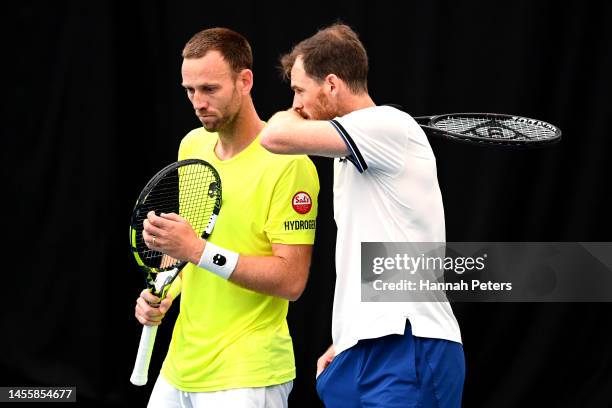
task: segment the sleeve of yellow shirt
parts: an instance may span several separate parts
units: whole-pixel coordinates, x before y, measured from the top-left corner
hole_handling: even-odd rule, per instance
[[[319,190],[319,181],[315,166],[307,156],[296,156],[285,168],[274,189],[267,221],[263,228],[271,243],[290,244],[314,244],[316,221],[318,207],[317,202]]]

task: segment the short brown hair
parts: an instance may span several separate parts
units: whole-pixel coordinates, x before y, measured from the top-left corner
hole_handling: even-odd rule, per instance
[[[197,33],[187,42],[182,52],[182,57],[186,59],[191,57],[195,59],[204,57],[207,52],[214,50],[219,51],[235,73],[239,73],[242,69],[252,69],[253,61],[251,46],[244,36],[230,29],[218,27],[204,30]]]
[[[305,71],[307,75],[319,81],[323,80],[329,74],[334,74],[344,81],[352,92],[356,93],[367,92],[368,57],[366,51],[357,34],[347,25],[336,23],[319,31],[315,34],[294,46],[291,52],[281,57],[281,71],[286,79],[290,79],[291,70],[298,56],[302,57]]]

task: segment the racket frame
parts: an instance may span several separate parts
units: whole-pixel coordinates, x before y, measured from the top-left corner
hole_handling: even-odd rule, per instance
[[[561,140],[561,130],[557,127],[549,123],[539,120],[515,115],[492,113],[449,113],[437,115],[413,117],[425,132],[429,135],[446,137],[457,141],[471,144],[504,147],[526,148],[548,146],[557,143]],[[516,122],[520,122],[545,128],[554,133],[553,137],[542,139],[507,139],[476,136],[450,131],[437,127],[436,123],[444,119],[454,117],[470,117],[486,119],[492,119],[511,120]],[[510,130],[516,133],[521,133],[516,130],[510,128]]]
[[[210,168],[215,176],[217,184],[216,188],[221,192],[222,191],[221,180],[217,171],[210,163],[200,159],[184,159],[170,164],[162,169],[150,179],[141,192],[134,207],[130,221],[130,229],[129,233],[130,245],[130,250],[143,274],[148,288],[152,290],[154,294],[159,295],[155,289],[155,280],[153,276],[159,273],[174,269],[181,270],[188,263],[184,260],[174,264],[159,268],[147,266],[138,252],[136,244],[137,236],[139,229],[137,225],[141,209],[143,208],[147,198],[155,186],[169,173],[187,165],[197,164],[201,164]],[[221,202],[221,193],[219,193],[208,225],[204,230],[201,237],[207,239],[211,233],[220,210]]]

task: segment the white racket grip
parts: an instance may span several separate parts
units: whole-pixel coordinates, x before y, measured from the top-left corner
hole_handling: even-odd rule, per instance
[[[141,336],[136,360],[133,372],[130,379],[131,383],[138,386],[146,385],[148,378],[148,370],[157,330],[159,326],[148,326],[144,325]]]

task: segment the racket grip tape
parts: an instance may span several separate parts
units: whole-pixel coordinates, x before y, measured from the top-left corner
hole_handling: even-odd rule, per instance
[[[158,326],[145,326],[143,327],[134,369],[130,379],[131,383],[138,386],[146,385],[148,378],[148,371],[152,352],[158,327]]]

